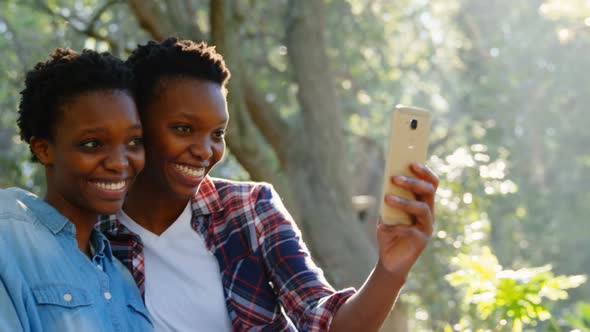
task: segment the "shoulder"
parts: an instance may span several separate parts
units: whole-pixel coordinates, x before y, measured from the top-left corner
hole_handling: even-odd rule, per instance
[[[40,234],[40,220],[33,210],[31,210],[31,204],[40,199],[34,195],[24,190],[17,188],[10,188],[8,189],[0,189],[0,258],[18,263],[19,257],[16,253],[21,251],[22,248],[38,248],[42,246],[41,237],[37,236]]]
[[[262,236],[269,233],[270,230],[282,224],[292,225],[293,221],[278,195],[271,184],[263,182],[234,181],[225,179],[211,178],[213,184],[225,217],[226,222],[230,220],[240,226],[247,224],[256,229],[256,234]]]
[[[248,195],[254,195],[258,194],[262,190],[272,190],[272,185],[268,183],[264,182],[244,181],[236,181],[227,179],[219,178],[213,178],[212,176],[211,180],[219,194],[223,197],[223,194]]]
[[[269,199],[275,196],[277,196],[271,184],[263,182],[241,181],[236,181],[218,178],[210,178],[219,196],[221,203],[224,207],[240,202],[243,204],[256,204],[256,202],[262,199]]]
[[[271,184],[264,182],[241,182],[222,179],[213,179],[226,214],[234,216],[242,216],[242,219],[248,220],[256,227],[257,233],[261,236],[269,233],[273,229],[281,225],[296,228],[292,217],[284,205],[280,197]]]
[[[14,188],[0,189],[0,225],[4,225],[8,222],[14,222],[14,220],[35,222],[36,218],[32,210],[30,205],[39,202],[41,205],[42,201],[37,196],[23,189],[12,187]]]

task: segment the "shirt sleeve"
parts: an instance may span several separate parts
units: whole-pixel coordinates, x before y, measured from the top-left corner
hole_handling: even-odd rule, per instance
[[[30,305],[27,301],[27,295],[22,291],[23,287],[22,276],[19,270],[14,268],[15,264],[14,248],[9,245],[11,238],[14,238],[14,229],[9,226],[16,224],[10,219],[15,219],[20,221],[20,217],[12,212],[11,208],[7,206],[16,202],[14,198],[1,196],[7,192],[6,190],[0,190],[0,331],[32,331],[34,318],[30,318],[27,309]]]
[[[10,295],[7,287],[2,276],[0,274],[0,331],[24,331],[20,318],[12,298]]]
[[[337,292],[326,280],[321,269],[314,263],[305,244],[301,239],[301,233],[290,215],[282,203],[278,195],[270,185],[263,184],[258,194],[256,204],[256,212],[260,220],[259,239],[264,260],[274,288],[278,295],[280,303],[289,317],[299,330],[306,331],[327,331],[335,314],[343,303],[356,292],[352,287]]]

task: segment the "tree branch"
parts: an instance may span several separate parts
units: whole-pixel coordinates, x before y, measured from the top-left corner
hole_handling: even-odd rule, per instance
[[[75,31],[82,34],[100,41],[106,42],[114,53],[118,53],[119,48],[119,43],[115,40],[106,36],[99,34],[94,28],[89,25],[91,24],[84,21],[84,20],[76,16],[67,16],[63,14],[53,11],[47,4],[42,1],[35,1],[35,5],[32,6],[33,9],[39,10],[48,14],[52,16],[61,18],[65,21],[70,23],[69,26]]]
[[[228,35],[233,33],[237,34],[238,29],[231,29],[238,25],[239,15],[233,15],[227,11],[231,11],[233,7],[223,3],[223,1],[213,0],[210,3],[210,7],[212,39],[214,43],[224,55],[227,61],[231,64],[232,72],[240,72],[242,75],[234,75],[232,87],[236,87],[238,84],[243,97],[244,108],[243,110],[254,123],[274,151],[281,164],[285,162],[287,157],[286,154],[292,133],[288,125],[280,115],[277,109],[265,100],[261,92],[257,88],[250,78],[252,76],[244,69],[245,67],[242,62],[242,58],[237,56],[235,51],[238,47],[237,43]]]
[[[103,6],[96,10],[96,11],[92,16],[92,17],[88,23],[86,29],[89,31],[93,31],[96,23],[100,18],[100,17],[107,9],[115,4],[122,3],[122,0],[113,0],[106,2]]]
[[[340,185],[342,192],[347,192],[347,182],[342,179],[349,179],[348,169],[342,166],[342,161],[346,160],[345,143],[341,120],[342,113],[337,100],[330,63],[326,53],[326,45],[324,31],[324,2],[320,0],[308,1],[290,0],[287,21],[287,37],[288,57],[298,88],[297,98],[301,107],[302,122],[306,133],[313,133],[313,140],[308,149],[311,158],[322,161],[319,172],[327,183]],[[324,158],[329,149],[330,158]]]
[[[128,0],[128,4],[138,21],[140,27],[150,34],[155,40],[162,40],[169,36],[173,31],[171,24],[168,20],[165,14],[156,1],[152,0]]]
[[[224,48],[226,44],[226,17],[227,15],[226,4],[224,0],[210,0],[210,4],[209,6],[210,10],[209,14],[210,22],[211,29],[210,42],[220,49]]]
[[[264,128],[271,130],[272,122],[278,119],[271,119],[273,113],[277,114],[275,110],[260,100],[264,100],[250,82],[244,69],[239,51],[238,43],[239,37],[237,17],[233,15],[231,1],[210,0],[211,42],[224,57],[232,72],[232,78],[229,84],[230,92],[228,96],[230,107],[231,122],[228,132],[228,144],[238,160],[251,175],[255,179],[270,181],[281,181],[277,175],[276,150],[271,154],[263,152],[264,147],[275,143],[268,139],[262,140],[268,132],[259,129]],[[272,132],[272,138],[279,134]],[[252,108],[256,109],[253,113],[249,113]],[[267,115],[262,115],[265,111],[270,113]],[[275,169],[270,165],[276,165]],[[281,123],[282,119],[277,120]]]
[[[194,19],[194,10],[191,5],[190,1],[185,0],[181,2],[180,0],[166,0],[166,5],[168,16],[171,18],[170,22],[176,22],[175,26],[177,27],[178,34],[182,37],[198,41],[204,40],[202,33],[199,28]]]
[[[277,109],[267,102],[260,91],[256,88],[252,82],[246,81],[243,85],[246,105],[248,112],[259,129],[271,146],[277,155],[281,164],[285,163],[287,158],[286,153],[293,134],[291,129],[286,122],[280,115]],[[246,77],[250,77],[248,74]]]
[[[21,65],[23,72],[25,72],[28,68],[28,57],[26,53],[25,49],[18,39],[16,31],[12,26],[12,24],[0,13],[0,22],[4,23],[7,31],[11,33],[13,37],[10,41],[12,42],[13,47],[18,59],[17,59]]]

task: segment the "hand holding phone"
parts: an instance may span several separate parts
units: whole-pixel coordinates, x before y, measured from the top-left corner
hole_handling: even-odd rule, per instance
[[[402,175],[412,177],[414,176],[409,169],[410,164],[416,162],[424,164],[427,158],[428,142],[431,125],[431,116],[430,112],[420,108],[397,105],[392,113],[391,120],[391,127],[386,165],[383,184],[383,194],[393,194],[411,200],[415,199],[413,193],[394,185],[391,181],[392,176],[397,176]],[[392,225],[399,224],[412,224],[411,218],[404,212],[388,205],[382,202],[380,212],[381,219],[383,223]]]

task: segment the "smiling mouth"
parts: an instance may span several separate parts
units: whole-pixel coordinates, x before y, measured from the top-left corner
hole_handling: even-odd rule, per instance
[[[114,194],[123,192],[126,190],[128,182],[127,180],[116,181],[112,181],[97,180],[93,181],[90,181],[91,184],[99,189],[104,192],[109,193],[114,193]]]
[[[204,176],[206,168],[204,167],[196,167],[180,164],[174,164],[174,167],[178,170],[183,174],[190,177],[195,178],[199,178]]]

